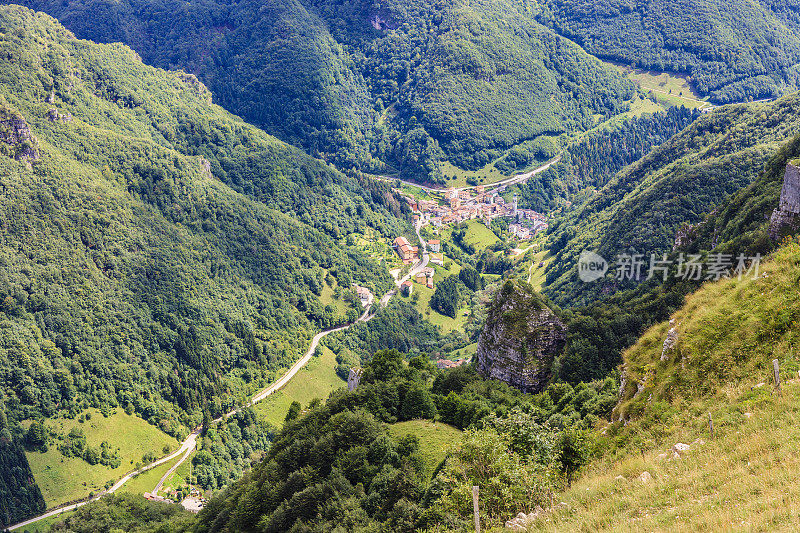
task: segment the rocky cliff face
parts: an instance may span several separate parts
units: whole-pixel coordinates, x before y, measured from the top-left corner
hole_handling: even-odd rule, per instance
[[[39,159],[38,147],[38,143],[36,139],[32,134],[29,126],[23,117],[18,113],[10,109],[0,106],[0,154],[16,159],[18,161],[26,160],[29,162],[33,162]]]
[[[550,376],[554,358],[561,353],[566,341],[566,328],[556,315],[545,304],[530,286],[508,280],[496,295],[490,307],[486,322],[480,336],[476,355],[479,372],[486,377],[503,381],[525,392],[539,392],[544,388]]]
[[[783,230],[788,227],[796,227],[800,221],[798,217],[800,214],[800,168],[790,163],[786,167],[780,199],[778,207],[774,210],[770,219],[769,233],[770,237],[776,240],[780,238]]]

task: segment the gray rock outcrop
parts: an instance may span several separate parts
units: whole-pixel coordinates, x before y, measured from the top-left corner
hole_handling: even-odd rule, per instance
[[[561,352],[566,342],[566,327],[529,285],[508,280],[497,293],[490,307],[486,322],[479,338],[476,356],[478,371],[485,377],[501,380],[525,392],[539,392],[546,386],[551,374],[553,361]]]
[[[661,358],[660,356],[660,361],[665,361],[669,358],[669,353],[673,350],[677,343],[678,338],[678,334],[677,327],[671,327],[668,332],[667,336],[663,344]],[[670,325],[674,324],[674,319],[670,321]]]
[[[47,115],[48,119],[52,122],[59,122],[63,123],[72,122],[73,118],[72,114],[68,112],[65,114],[60,114],[56,108],[50,108]]]
[[[800,221],[797,216],[800,215],[800,167],[790,163],[786,167],[780,199],[778,207],[774,210],[770,218],[769,233],[770,237],[774,240],[779,239],[784,229],[788,227],[796,227]]]
[[[30,127],[22,116],[15,112],[6,109],[0,108],[0,153],[19,161],[35,162],[39,159],[38,142],[31,132]]]

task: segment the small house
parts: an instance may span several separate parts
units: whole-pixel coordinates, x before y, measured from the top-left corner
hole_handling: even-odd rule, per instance
[[[410,296],[413,292],[413,284],[411,280],[405,280],[401,285],[401,294],[404,296]]]

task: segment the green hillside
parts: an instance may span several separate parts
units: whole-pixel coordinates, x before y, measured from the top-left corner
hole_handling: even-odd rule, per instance
[[[0,395],[14,440],[23,441],[32,453],[45,452],[99,466],[90,481],[103,483],[119,473],[116,434],[100,457],[100,440],[81,447],[58,417],[76,418],[88,408],[98,409],[105,418],[118,408],[141,417],[168,434],[179,437],[202,422],[204,413],[215,417],[266,384],[304,353],[313,332],[356,318],[362,311],[353,305],[344,311],[323,304],[323,285],[335,282],[346,288],[355,282],[382,293],[392,285],[384,268],[344,243],[344,235],[367,228],[389,237],[406,227],[394,214],[399,207],[388,186],[337,172],[211,104],[209,92],[191,75],[147,67],[133,51],[121,45],[98,45],[78,40],[49,16],[12,5],[0,9],[0,263]],[[20,422],[39,420],[26,432]],[[59,487],[72,495],[74,486]],[[47,468],[35,460],[37,472]]]
[[[398,353],[382,352],[366,365],[364,379],[355,392],[340,391],[285,426],[266,462],[212,501],[190,524],[184,516],[168,516],[154,503],[142,504],[150,512],[121,516],[135,531],[281,531],[290,529],[368,531],[468,531],[472,524],[472,485],[480,486],[482,528],[503,532],[502,524],[523,511],[528,531],[641,531],[753,530],[793,531],[799,521],[797,460],[800,395],[796,349],[800,336],[800,306],[795,295],[800,273],[800,243],[790,239],[763,264],[758,277],[704,284],[669,321],[655,325],[625,354],[621,398],[616,379],[575,387],[555,383],[540,395],[524,395],[495,382],[481,380],[466,367],[440,374],[417,358],[406,366]],[[464,411],[466,398],[479,397],[481,429],[472,426],[446,443],[430,421],[416,419],[387,426],[379,423],[425,402],[426,394],[418,387],[436,373],[431,393],[441,418]],[[127,509],[131,504],[116,498],[95,503],[57,525],[56,530],[85,530],[110,526],[109,511]],[[445,448],[449,451],[430,484],[423,483],[424,466]],[[782,390],[778,394],[771,379],[773,358],[780,361]],[[672,326],[679,332],[674,346],[663,355],[663,341]],[[713,436],[708,426],[709,412],[713,422]]]
[[[692,86],[719,104],[779,96],[789,87],[798,88],[798,64],[800,60],[800,40],[797,36],[798,24],[798,9],[796,3],[785,1],[770,2],[763,0],[722,2],[706,0],[664,0],[656,2],[620,2],[598,3],[569,0],[545,0],[541,21],[582,45],[589,53],[644,68],[690,74]]]
[[[379,172],[399,172],[402,176],[429,181],[442,180],[440,162],[446,159],[463,168],[478,169],[501,156],[510,146],[546,135],[585,131],[601,120],[626,110],[635,92],[634,83],[535,21],[539,6],[523,0],[444,3],[427,0],[393,0],[389,2],[317,0],[276,0],[266,5],[256,2],[227,3],[210,0],[190,4],[169,0],[126,0],[112,4],[83,0],[66,3],[47,0],[27,0],[24,5],[53,14],[80,37],[102,42],[122,41],[136,50],[147,63],[194,73],[209,86],[221,105],[284,139],[336,163]]]
[[[755,181],[771,157],[795,135],[800,122],[800,94],[795,93],[773,103],[727,106],[703,115],[683,131],[636,162],[626,167],[584,204],[558,221],[551,230],[551,251],[556,257],[547,272],[545,293],[560,304],[574,306],[597,299],[602,294],[617,291],[632,285],[614,280],[614,268],[601,280],[590,284],[581,282],[576,275],[577,260],[583,250],[594,250],[612,263],[623,252],[645,254],[648,262],[651,253],[660,254],[671,251],[678,230],[683,224],[700,222],[705,214],[723,203],[727,197]]]
[[[625,530],[631,527],[664,531],[709,530],[757,530],[786,531],[796,529],[800,513],[797,506],[797,421],[800,405],[798,344],[800,340],[800,301],[797,297],[797,285],[800,278],[800,244],[795,240],[785,243],[762,267],[758,278],[731,279],[703,285],[670,320],[651,327],[624,356],[622,397],[600,439],[612,453],[596,462],[560,499],[568,505],[563,511],[534,523],[535,528],[548,531],[573,531],[583,529],[610,531]],[[782,394],[776,393],[771,369],[773,358],[781,364]],[[675,346],[662,357],[664,340],[673,326],[678,334]],[[676,443],[688,443],[692,447],[675,460],[669,450]],[[652,480],[643,484],[638,478],[644,470],[652,474]],[[715,426],[713,439],[708,426],[709,412]]]
[[[697,408],[714,410],[717,402],[727,403],[729,389],[753,398],[750,392],[744,393],[745,387],[770,380],[773,358],[782,363],[784,379],[797,378],[799,367],[796,346],[800,338],[800,303],[796,291],[800,270],[800,245],[793,240],[782,246],[769,261],[762,263],[757,280],[750,275],[707,284],[687,298],[685,305],[671,317],[672,325],[666,322],[653,326],[624,354],[623,375],[625,385],[613,418],[636,423],[636,427],[619,431],[622,439],[635,433],[640,440],[644,434],[642,430],[663,431],[663,427],[674,427],[687,413],[681,406],[698,404]],[[677,341],[672,349],[663,350],[664,339],[672,326],[677,331]],[[731,421],[723,420],[718,426],[722,432]]]
[[[414,435],[419,439],[420,453],[422,457],[424,471],[429,477],[440,463],[444,460],[449,449],[454,443],[460,439],[460,431],[452,426],[441,423],[437,424],[426,420],[413,420],[389,425],[389,433],[400,439],[408,435]]]

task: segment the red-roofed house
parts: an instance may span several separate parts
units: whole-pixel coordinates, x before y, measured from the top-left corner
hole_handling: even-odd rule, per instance
[[[405,280],[401,285],[401,293],[405,296],[409,296],[412,294],[413,290],[413,284],[411,280]]]
[[[417,254],[418,250],[416,246],[412,246],[406,238],[401,236],[396,238],[394,242],[397,252],[400,257],[403,261],[412,261],[416,259]]]

